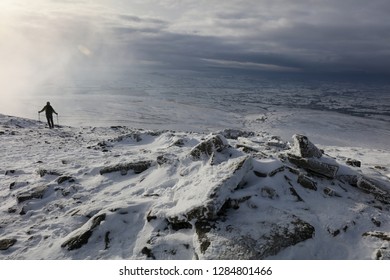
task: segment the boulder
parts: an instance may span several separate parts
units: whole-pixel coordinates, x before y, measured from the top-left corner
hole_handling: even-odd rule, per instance
[[[335,165],[323,162],[315,158],[304,158],[289,154],[288,156],[288,160],[292,163],[310,172],[317,174],[322,175],[328,178],[334,179],[336,177],[339,167],[338,165]]]
[[[303,174],[300,174],[298,177],[297,182],[303,187],[307,189],[313,190],[316,191],[317,189],[317,183],[307,176]]]
[[[211,220],[216,218],[225,204],[230,198],[231,194],[238,188],[244,177],[252,168],[252,158],[244,156],[221,163],[222,164],[215,166],[205,165],[203,170],[200,171],[198,176],[195,175],[191,183],[186,180],[180,181],[176,184],[174,196],[172,198],[173,202],[169,202],[169,206],[162,204],[156,207],[151,215],[166,218],[172,224],[179,224],[189,222],[194,222],[202,220]],[[215,175],[209,177],[204,177],[204,172]]]
[[[390,248],[381,248],[377,250],[376,255],[376,259],[379,260],[390,260]]]
[[[229,147],[229,145],[226,139],[221,135],[212,135],[212,136],[195,146],[190,152],[190,154],[194,160],[200,160],[206,158],[208,158],[213,155],[213,153],[217,152],[221,152],[228,147]]]
[[[121,172],[122,175],[126,175],[128,170],[133,170],[135,174],[138,174],[143,172],[148,169],[152,165],[153,161],[141,161],[137,162],[121,163],[111,166],[105,167],[100,170],[100,174],[102,175],[108,173],[117,172]]]
[[[361,161],[349,158],[346,160],[346,164],[350,166],[357,167],[361,167]]]
[[[40,168],[36,171],[39,176],[40,174],[40,177],[44,177],[46,175],[60,176],[63,175],[59,172],[54,170],[48,170],[41,168]]]
[[[373,179],[363,175],[340,175],[336,177],[341,181],[347,183],[352,186],[357,188],[366,193],[370,193],[379,201],[386,204],[390,204],[390,185],[385,183],[378,180]]]
[[[13,246],[17,241],[17,240],[13,238],[11,239],[1,239],[0,242],[0,250],[6,250]]]
[[[370,237],[372,238],[381,240],[388,244],[389,244],[390,240],[390,234],[389,232],[377,231],[371,231],[369,232],[364,232],[362,236],[366,238]],[[387,246],[383,246],[377,250],[375,258],[378,260],[390,260],[390,248]]]
[[[65,175],[64,175],[62,176],[61,176],[56,180],[59,185],[67,181],[72,183],[73,181],[74,183],[75,179],[73,177]]]
[[[77,231],[60,246],[62,247],[66,247],[69,251],[81,248],[83,245],[87,244],[89,239],[92,235],[93,231],[100,225],[100,223],[106,219],[106,215],[104,212],[103,214],[97,215],[90,219],[82,228]]]
[[[226,129],[222,131],[219,133],[225,137],[225,138],[230,139],[237,139],[240,137],[244,137],[246,138],[251,137],[255,135],[254,132],[242,131],[243,130],[233,129]]]
[[[315,230],[313,226],[295,216],[289,214],[271,207],[267,213],[271,213],[278,212],[279,220],[271,221],[262,215],[250,217],[244,217],[239,221],[235,223],[230,223],[228,217],[226,222],[220,221],[217,223],[206,223],[196,224],[197,241],[196,248],[198,255],[201,259],[240,260],[260,260],[277,254],[282,250],[288,247],[293,246],[314,236]],[[247,222],[252,225],[258,225],[258,231],[248,230]]]
[[[291,149],[291,152],[295,155],[304,158],[310,158],[314,157],[317,158],[321,158],[322,156],[322,151],[318,148],[311,142],[309,140],[306,136],[298,134],[294,134],[296,135],[293,135],[293,145]]]
[[[13,170],[6,170],[5,175],[8,175],[15,174],[16,171],[12,169]]]
[[[18,203],[21,203],[28,200],[35,199],[42,199],[44,195],[48,188],[48,186],[38,186],[40,187],[36,187],[28,191],[19,193],[16,197]]]
[[[166,165],[171,165],[178,161],[178,159],[177,155],[173,154],[165,154],[157,156],[157,163],[159,166]]]
[[[357,185],[356,183],[357,188],[358,188],[365,192],[373,194],[377,200],[387,204],[390,204],[390,194],[388,190],[386,190],[386,186],[382,185],[379,181],[365,177],[366,176],[359,176],[357,180]]]

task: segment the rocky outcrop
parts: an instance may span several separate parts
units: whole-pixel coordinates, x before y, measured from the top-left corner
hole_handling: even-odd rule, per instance
[[[75,179],[71,176],[70,176],[65,175],[61,176],[56,180],[59,185],[65,182],[69,182],[71,183],[75,182]]]
[[[322,156],[322,151],[313,144],[306,136],[298,134],[294,134],[296,135],[293,135],[293,145],[291,149],[291,152],[295,155],[304,158],[312,158],[310,157],[321,158]]]
[[[44,177],[46,175],[59,176],[63,175],[61,173],[55,170],[49,170],[41,168],[40,168],[36,171],[37,173],[40,177]]]
[[[95,216],[88,221],[81,229],[72,234],[72,236],[67,239],[61,246],[62,247],[66,247],[69,251],[81,248],[83,245],[87,244],[89,239],[92,235],[93,231],[99,226],[101,222],[105,220],[107,214],[103,213]]]
[[[37,199],[42,199],[48,189],[48,186],[41,186],[33,188],[31,190],[19,193],[16,197],[18,203],[21,203],[28,200]]]
[[[235,129],[226,129],[222,131],[219,133],[225,137],[225,138],[230,139],[237,139],[240,137],[244,137],[246,138],[251,137],[255,135],[255,133],[250,131],[246,131]]]
[[[288,160],[292,163],[301,168],[305,169],[305,170],[314,174],[321,175],[331,179],[335,178],[337,174],[339,167],[338,165],[326,163],[314,158],[305,158],[294,156],[296,155],[289,154],[288,156]]]
[[[199,242],[198,253],[204,259],[244,260],[257,260],[266,258],[277,254],[282,250],[288,247],[293,246],[314,236],[315,230],[313,226],[298,218],[285,212],[279,212],[279,218],[273,222],[268,221],[260,216],[255,216],[251,219],[243,216],[242,221],[237,221],[234,224],[227,221],[223,222],[214,223],[207,225],[203,223],[202,226],[197,228],[198,242]],[[253,223],[258,225],[258,231],[247,231],[246,223]],[[276,209],[270,208],[266,211],[270,213],[280,211]]]
[[[378,181],[368,178],[364,176],[359,176],[357,180],[357,182],[356,187],[365,192],[373,194],[377,200],[387,204],[390,204],[390,192],[388,191],[390,188],[387,188],[387,191],[386,189],[384,185],[383,185]]]
[[[357,167],[361,167],[361,161],[349,158],[346,160],[346,164],[350,166]]]
[[[177,204],[166,212],[167,218],[170,222],[176,224],[179,222],[190,222],[200,220],[204,220],[215,219],[220,210],[228,199],[230,195],[239,185],[243,177],[252,169],[252,159],[249,157],[241,157],[221,164],[218,169],[221,173],[217,173],[219,180],[208,179],[207,182],[200,181],[197,186],[187,185],[186,181],[183,185],[178,184],[176,192],[179,199]],[[194,194],[194,190],[197,190],[197,195],[195,200]],[[213,167],[211,166],[205,168],[213,169]],[[225,174],[221,176],[223,171]]]
[[[377,260],[390,260],[390,233],[388,232],[376,231],[372,231],[370,232],[365,232],[362,236],[366,238],[372,238],[383,241],[383,243],[381,247],[377,249],[375,256]]]
[[[126,175],[129,170],[133,170],[135,174],[138,174],[143,172],[149,168],[150,168],[153,162],[154,161],[140,161],[138,162],[121,163],[111,166],[105,167],[100,170],[100,174],[102,175],[108,173],[117,172],[121,172],[122,175]]]
[[[313,180],[307,176],[303,174],[300,174],[297,181],[299,184],[305,188],[316,191],[317,189],[317,183]]]
[[[325,160],[321,159],[323,154],[321,150],[314,145],[307,137],[303,135],[295,134],[293,137],[293,144],[287,156],[288,160],[292,163],[299,167],[304,169],[309,172],[327,177],[332,179],[336,177],[339,167],[337,164],[332,164]]]
[[[349,184],[350,185],[357,188],[362,191],[366,193],[370,193],[379,201],[386,204],[390,204],[390,184],[386,184],[383,182],[369,178],[366,176],[358,174],[353,175],[341,175],[337,176],[338,179]]]
[[[190,152],[190,154],[194,160],[199,160],[203,159],[208,158],[213,155],[213,153],[217,152],[221,152],[229,146],[227,141],[223,136],[219,135],[212,135],[204,141],[195,146]]]

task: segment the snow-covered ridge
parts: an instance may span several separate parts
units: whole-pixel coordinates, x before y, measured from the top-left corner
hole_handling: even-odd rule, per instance
[[[310,136],[296,135],[288,142],[267,133],[235,130],[224,130],[209,134],[189,132],[137,130],[122,126],[110,127],[62,127],[51,130],[36,121],[0,115],[1,162],[0,171],[1,186],[0,191],[0,259],[323,259],[390,259],[390,200],[390,161],[377,161],[377,150],[360,149],[361,159],[347,157],[357,153],[355,148],[318,147],[309,140]]]

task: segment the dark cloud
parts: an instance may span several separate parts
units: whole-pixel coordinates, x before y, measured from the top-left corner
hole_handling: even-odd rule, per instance
[[[34,10],[19,16],[19,23],[14,24],[19,39],[23,35],[26,48],[35,48],[34,43],[38,42],[37,57],[43,57],[50,52],[58,56],[62,52],[63,69],[100,69],[105,68],[117,71],[139,67],[183,69],[192,70],[225,69],[278,72],[311,73],[361,73],[390,75],[390,22],[388,18],[390,11],[390,2],[386,0],[353,0],[335,1],[303,0],[289,1],[285,0],[211,1],[130,1],[107,1],[101,0],[80,2],[71,6],[69,1],[55,0],[47,11]]]
[[[256,64],[261,71],[267,70],[267,64],[270,71],[289,71],[305,73],[350,73],[357,72],[377,74],[390,74],[390,24],[387,19],[390,4],[386,1],[375,0],[370,2],[362,1],[284,1],[251,1],[245,2],[227,1],[229,4],[221,4],[217,10],[214,5],[204,14],[186,18],[161,19],[153,18],[154,25],[150,27],[151,20],[147,18],[121,15],[121,18],[144,24],[144,26],[118,27],[112,31],[130,44],[128,48],[139,61],[154,61],[156,65],[189,69],[194,68],[199,69],[214,66],[220,68],[245,68],[256,69]]]

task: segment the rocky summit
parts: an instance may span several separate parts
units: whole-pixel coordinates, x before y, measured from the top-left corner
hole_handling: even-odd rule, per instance
[[[320,147],[310,141],[310,135],[297,134],[286,140],[266,132],[244,131],[227,129],[210,133],[167,131],[153,131],[123,127],[59,127],[49,130],[41,122],[0,115],[1,162],[0,171],[0,212],[0,259],[250,259],[389,259],[390,253],[390,162],[376,162],[370,153],[383,153],[379,151],[362,150],[358,159],[350,157],[356,154],[356,148]]]

